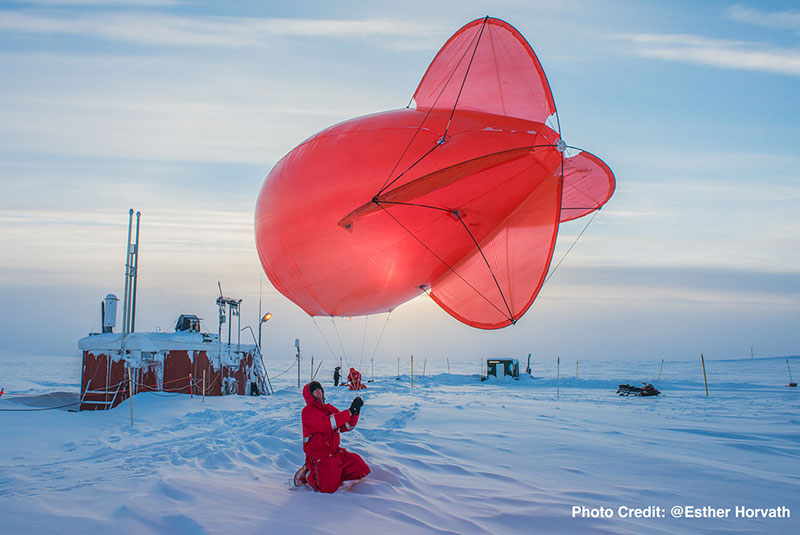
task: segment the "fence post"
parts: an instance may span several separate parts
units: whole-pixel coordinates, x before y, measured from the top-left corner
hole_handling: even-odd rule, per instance
[[[133,417],[133,394],[134,396],[131,368],[129,364],[128,369],[129,395],[130,400],[130,404],[131,426],[135,425],[134,424]]]
[[[701,354],[701,361],[703,369],[705,387],[706,397],[708,397],[708,389],[707,382],[706,371],[704,363],[704,358],[702,352]]]

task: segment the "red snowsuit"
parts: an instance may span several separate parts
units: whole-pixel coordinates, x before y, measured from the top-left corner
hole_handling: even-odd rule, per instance
[[[353,368],[350,368],[350,373],[348,374],[349,390],[359,390],[368,388],[362,382],[361,378],[361,374]]]
[[[307,481],[314,490],[329,493],[335,492],[343,481],[361,479],[370,473],[370,469],[359,455],[339,447],[340,433],[352,430],[358,422],[358,415],[351,415],[349,410],[340,411],[331,404],[325,404],[310,393],[308,383],[303,387],[303,394],[306,404],[302,412],[303,447],[306,457],[306,465],[308,469]]]

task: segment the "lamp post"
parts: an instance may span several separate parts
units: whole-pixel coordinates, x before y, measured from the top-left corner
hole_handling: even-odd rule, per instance
[[[259,351],[261,354],[261,328],[262,324],[266,322],[270,319],[271,319],[272,315],[271,313],[266,313],[260,318],[259,322],[258,337],[258,341]]]

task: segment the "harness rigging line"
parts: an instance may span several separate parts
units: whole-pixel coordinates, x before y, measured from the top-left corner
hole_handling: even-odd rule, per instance
[[[464,222],[459,212],[455,211],[456,216],[463,227],[469,235],[482,257],[494,281],[508,312],[508,319],[511,321],[512,325],[516,323],[509,305],[496,277],[495,274],[484,253],[474,236]]]
[[[377,349],[381,341],[383,335],[388,324],[389,319],[391,314],[393,310],[390,310],[388,314],[387,315],[384,325],[379,336],[376,344],[372,354],[372,358],[374,359]]]
[[[336,335],[339,342],[341,351],[342,351],[342,355],[349,368],[349,361],[346,355],[338,329],[336,326],[335,321],[333,316],[330,316],[331,321]]]
[[[454,106],[447,124],[445,132],[436,144],[421,157],[399,175],[389,182],[389,180],[406,153],[433,110],[436,104],[448,86],[459,66],[460,66],[472,44],[466,47],[462,56],[456,64],[447,80],[442,86],[442,88],[433,103],[429,108],[425,116],[419,125],[389,174],[377,195],[380,195],[389,187],[407,172],[414,167],[442,143],[445,139],[446,134],[453,116],[457,103],[463,89],[465,80],[470,68],[482,33],[488,19],[488,15],[484,20],[481,30],[477,37],[477,41],[473,50],[473,54],[466,72]],[[412,96],[406,108],[409,108],[414,96]],[[473,37],[473,41],[476,41],[476,37]]]
[[[584,233],[588,228],[591,223],[599,212],[601,208],[598,208],[594,213],[582,230],[559,261],[553,270],[549,273],[544,282],[542,286],[548,282],[553,275],[569,253],[573,248]]]
[[[150,281],[141,273],[137,272],[137,276],[141,276],[145,281],[149,285],[165,298],[168,301],[180,312],[186,311],[185,307],[182,307],[174,301],[161,290]]]
[[[463,79],[449,119],[443,135],[442,140],[446,139],[446,135],[448,130],[462,92],[473,61],[479,45],[482,34],[486,26],[489,17],[486,15],[482,24],[481,29],[478,35],[476,44],[473,50],[472,55]]]
[[[363,356],[367,330],[367,326],[369,315],[365,315],[364,331],[362,341],[361,352],[359,364],[359,369],[360,371],[363,365]]]
[[[441,145],[441,140],[438,142],[420,157],[406,169],[396,177],[390,182],[384,185],[384,187],[377,193],[376,197],[380,196],[383,192],[403,176],[420,162],[432,152],[439,146]]]
[[[315,317],[311,316],[312,320],[314,324],[317,328],[326,345],[331,353],[332,357],[336,360],[336,356],[331,346],[328,342],[327,339],[319,326],[316,321]]]
[[[489,304],[510,321],[513,323],[515,321],[513,317],[506,316],[506,313],[498,307],[482,293],[471,284],[451,266],[446,262],[400,221],[389,211],[383,206],[381,201],[373,201],[388,215],[396,222],[438,260],[443,264]]]

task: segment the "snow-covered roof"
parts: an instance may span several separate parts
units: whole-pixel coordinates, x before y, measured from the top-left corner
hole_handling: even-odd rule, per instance
[[[125,335],[125,346],[127,350],[133,351],[156,352],[168,350],[202,350],[217,349],[218,343],[218,334],[187,332],[136,332]],[[122,333],[107,333],[87,336],[79,340],[78,345],[80,350],[99,351],[120,350],[122,342]],[[253,351],[256,346],[245,344],[240,344],[241,351]],[[237,347],[234,342],[231,347]],[[227,343],[222,344],[227,348]]]

